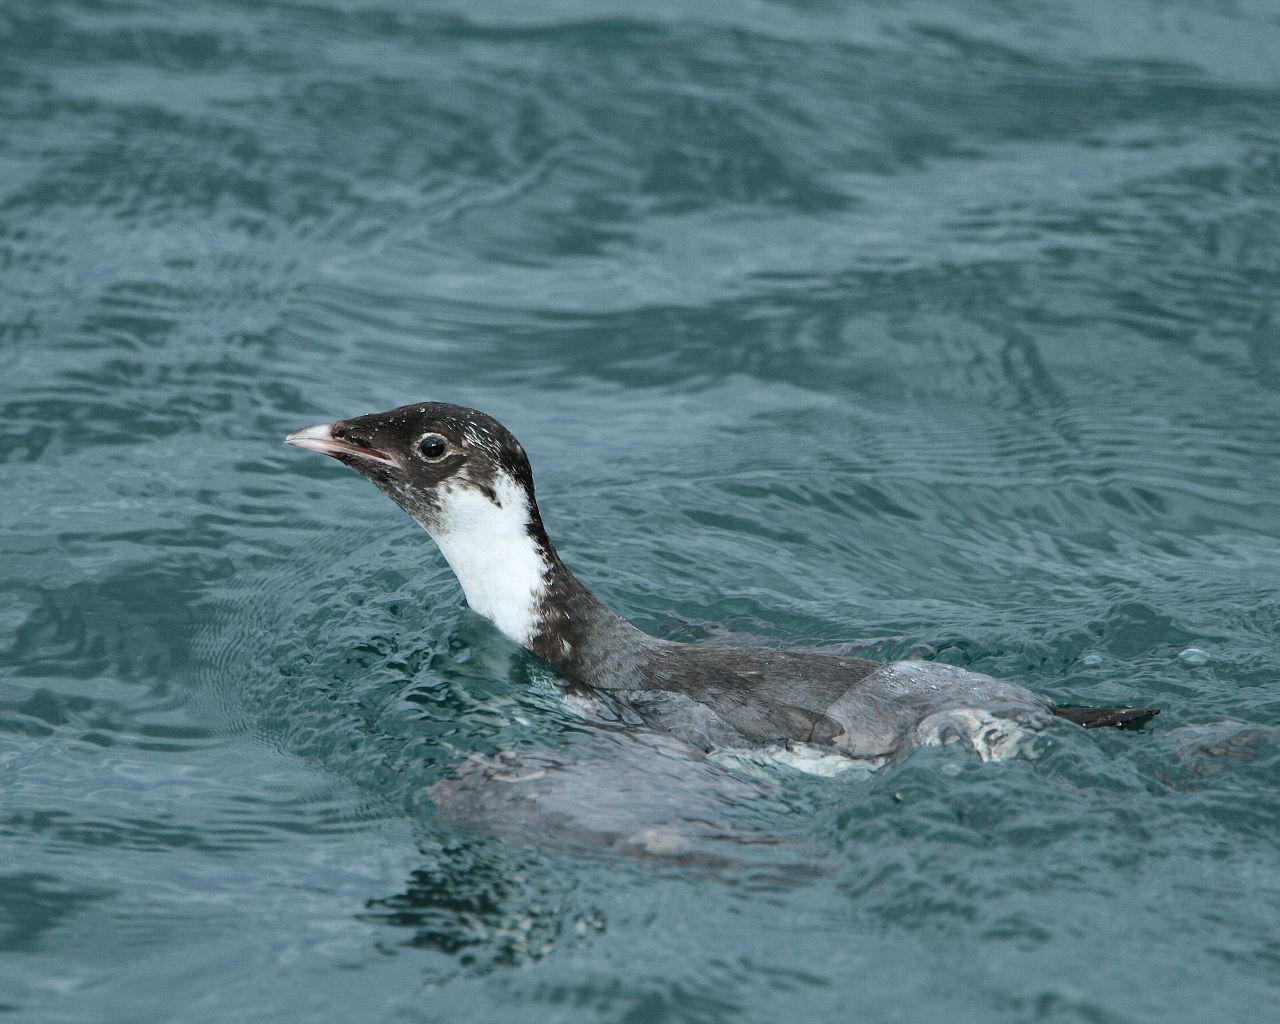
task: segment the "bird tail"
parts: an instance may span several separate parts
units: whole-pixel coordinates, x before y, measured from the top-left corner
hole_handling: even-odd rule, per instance
[[[1109,726],[1124,729],[1140,729],[1161,711],[1155,708],[1062,706],[1056,706],[1053,710],[1054,714],[1085,728],[1097,728]]]

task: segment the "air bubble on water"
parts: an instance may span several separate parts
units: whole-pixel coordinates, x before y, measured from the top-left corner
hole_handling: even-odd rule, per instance
[[[1177,659],[1180,663],[1188,667],[1200,667],[1205,665],[1211,660],[1209,654],[1203,650],[1196,648],[1187,648],[1178,654]]]

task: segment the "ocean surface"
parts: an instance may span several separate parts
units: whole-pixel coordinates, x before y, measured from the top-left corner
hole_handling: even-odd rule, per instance
[[[1280,3],[1177,0],[653,3],[168,0],[5,0],[0,18],[0,1019],[23,1024],[253,1024],[271,1022],[1136,1022],[1275,1021],[1280,979]],[[280,443],[296,427],[425,399],[474,404],[508,424],[531,454],[545,520],[565,559],[612,605],[652,633],[935,659],[1020,681],[1064,704],[1153,703],[1164,713],[1143,733],[1054,729],[1033,757],[986,765],[953,749],[924,751],[877,774],[822,778],[751,762],[701,761],[637,734],[588,728],[561,702],[554,673],[473,614],[427,535],[349,469]]]

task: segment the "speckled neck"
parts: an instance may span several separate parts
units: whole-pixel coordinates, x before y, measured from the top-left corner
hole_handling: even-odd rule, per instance
[[[596,689],[613,690],[643,689],[649,684],[647,668],[655,654],[672,645],[644,633],[604,604],[562,561],[543,533],[548,569],[537,611],[537,627],[526,647],[567,675]]]
[[[441,486],[433,496],[429,509],[407,501],[401,503],[432,535],[456,575],[472,609],[495,624],[508,638],[534,652],[570,677],[598,689],[628,689],[643,686],[643,667],[652,652],[667,645],[637,629],[598,599],[563,562],[546,533],[530,485],[500,473],[483,488],[464,480]]]

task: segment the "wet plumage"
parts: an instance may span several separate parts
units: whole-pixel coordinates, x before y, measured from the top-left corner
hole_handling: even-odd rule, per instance
[[[957,741],[971,745],[983,757],[1002,757],[1016,748],[1016,739],[1064,718],[1083,726],[1138,726],[1158,712],[1149,708],[1058,709],[1052,701],[1019,685],[943,664],[912,660],[888,664],[819,652],[671,642],[647,635],[605,606],[563,562],[545,531],[535,498],[533,476],[523,447],[498,421],[476,410],[439,403],[426,403],[308,428],[289,436],[290,443],[331,455],[367,476],[433,536],[456,574],[471,605],[513,640],[539,655],[588,691],[625,700],[647,724],[705,751],[745,746],[801,746],[880,764],[919,746]]]

